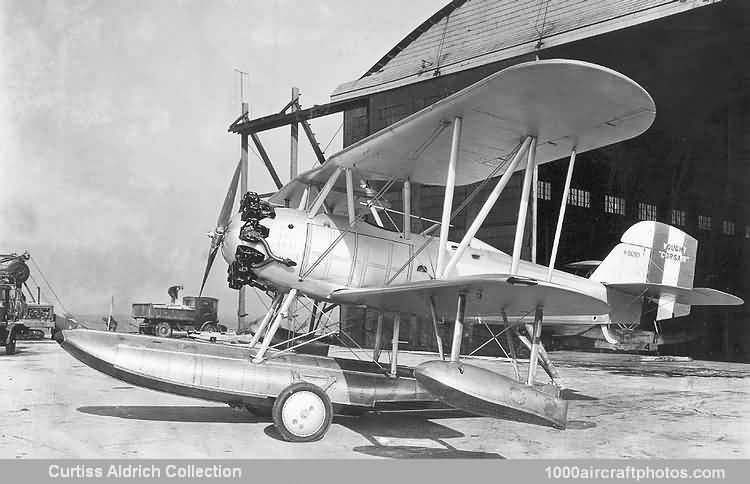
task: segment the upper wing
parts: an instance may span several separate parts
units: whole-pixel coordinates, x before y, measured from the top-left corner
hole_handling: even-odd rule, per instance
[[[509,316],[523,316],[534,312],[536,307],[542,306],[545,313],[563,316],[583,314],[593,315],[609,313],[609,307],[605,300],[572,289],[548,282],[499,274],[468,276],[447,280],[431,280],[390,285],[385,287],[335,290],[329,297],[332,301],[342,304],[363,305],[381,310],[408,313],[420,313],[428,311],[428,301],[431,296],[435,302],[437,311],[441,317],[452,318],[456,316],[457,296],[462,293],[467,296],[465,317],[497,315],[504,311]]]
[[[536,162],[544,163],[568,156],[573,148],[579,153],[635,137],[651,125],[655,116],[655,106],[649,94],[634,81],[612,70],[594,64],[568,60],[543,60],[518,64],[493,74],[466,88],[351,145],[330,158],[321,166],[303,173],[282,188],[271,200],[281,205],[287,199],[292,206],[298,203],[302,189],[308,184],[319,185],[324,183],[337,167],[352,168],[361,180],[406,179],[422,184],[441,185],[445,183],[451,139],[451,122],[456,117],[463,117],[463,126],[456,180],[458,186],[485,180],[504,158],[508,158],[526,135],[537,136]],[[502,168],[495,175],[504,173]]]

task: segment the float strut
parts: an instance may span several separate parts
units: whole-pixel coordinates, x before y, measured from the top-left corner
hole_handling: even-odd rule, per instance
[[[291,304],[295,299],[297,295],[297,289],[293,288],[285,297],[276,315],[263,340],[261,347],[253,359],[253,362],[257,363],[261,362],[275,334],[279,327],[284,314],[288,311]]]
[[[459,362],[461,344],[463,333],[464,321],[466,298],[466,294],[459,294],[457,304],[457,311],[451,348],[451,362]]]
[[[545,349],[544,345],[540,342],[539,347],[539,362],[554,384],[563,389],[564,386],[557,370],[550,359]],[[526,338],[520,335],[519,338],[524,345],[529,349],[531,349],[531,342]],[[533,327],[530,323],[524,326],[529,335],[533,335]]]
[[[377,362],[380,356],[382,347],[383,319],[383,312],[378,312],[376,333],[375,342],[373,350],[373,360]]]
[[[520,381],[520,373],[518,367],[517,358],[517,354],[515,346],[515,342],[513,340],[513,333],[515,332],[515,328],[512,328],[508,320],[507,315],[504,310],[502,313],[502,317],[506,328],[505,333],[505,338],[508,345],[515,376],[517,381]]]
[[[535,316],[532,330],[531,341],[531,347],[529,361],[529,365],[527,381],[527,385],[533,385],[535,381],[535,377],[538,361],[542,324],[543,313],[542,308],[538,307],[535,312]]]
[[[390,374],[393,378],[397,376],[397,370],[398,352],[400,329],[400,313],[396,312],[394,315],[393,329],[392,346],[392,350],[391,367]]]
[[[257,343],[266,329],[269,323],[273,318],[275,316],[279,306],[281,303],[283,295],[277,294],[274,298],[271,304],[267,313],[264,317],[261,323],[258,327],[249,344],[249,348],[254,348]]]
[[[445,357],[442,339],[440,335],[438,326],[437,313],[433,296],[430,296],[429,303],[432,320],[437,346],[438,352],[441,360],[445,360]]]

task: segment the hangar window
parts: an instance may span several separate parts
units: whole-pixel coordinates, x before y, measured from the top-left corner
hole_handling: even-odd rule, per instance
[[[726,235],[735,235],[735,223],[731,221],[724,220],[722,223],[722,233]]]
[[[403,118],[406,117],[407,113],[406,106],[403,104],[394,104],[385,106],[377,110],[378,116],[383,122],[385,126],[390,125]]]
[[[538,180],[537,191],[537,198],[543,200],[551,200],[551,182],[548,181]]]
[[[671,224],[674,225],[684,226],[686,222],[686,212],[682,210],[673,209],[671,212]]]
[[[711,218],[710,216],[698,215],[698,228],[701,230],[711,230],[712,223]]]
[[[590,201],[590,192],[586,190],[575,188],[571,188],[569,193],[568,200],[568,204],[579,207],[590,208],[591,199]]]
[[[620,215],[625,215],[625,202],[624,198],[619,197],[611,195],[605,195],[605,206],[604,208],[606,213],[610,213]]]
[[[640,202],[638,205],[638,216],[640,220],[650,220],[655,221],[657,217],[657,209],[656,205]]]

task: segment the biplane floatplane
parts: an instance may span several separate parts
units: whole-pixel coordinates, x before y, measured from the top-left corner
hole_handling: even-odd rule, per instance
[[[439,403],[484,416],[502,417],[565,428],[568,402],[560,397],[560,380],[539,339],[546,318],[590,325],[634,317],[640,298],[655,298],[683,308],[698,304],[742,304],[740,299],[716,290],[692,287],[696,241],[678,229],[655,222],[641,222],[631,228],[591,277],[585,278],[553,269],[576,154],[636,137],[655,120],[655,103],[641,86],[615,71],[589,63],[566,60],[543,60],[519,64],[494,74],[342,150],[321,165],[298,176],[265,201],[250,191],[242,197],[239,213],[232,213],[240,172],[236,169],[213,235],[206,275],[219,249],[229,265],[229,287],[249,285],[270,293],[273,304],[247,345],[229,345],[86,330],[64,331],[59,341],[68,352],[91,367],[122,380],[151,389],[243,406],[254,412],[270,412],[281,436],[290,441],[313,441],[325,435],[334,414]],[[292,302],[301,295],[330,304],[363,306],[379,312],[378,334],[371,362],[310,354],[303,347],[331,334],[322,325],[294,336],[283,346],[273,341]],[[571,157],[549,268],[520,259],[532,183],[537,165]],[[461,359],[462,328],[482,318],[510,329],[523,328],[529,350],[528,375],[509,378]],[[411,369],[398,364],[401,315],[426,314],[436,321],[456,318],[448,356],[436,331],[439,355]],[[474,238],[514,172],[524,170],[513,252],[508,255]],[[493,189],[459,243],[448,242],[456,185],[495,183]],[[410,188],[413,183],[445,186],[442,219],[420,234],[411,230]],[[399,232],[386,230],[365,220],[395,183],[403,188],[403,224]],[[383,312],[394,313],[390,365],[380,363]],[[536,384],[537,366],[545,368],[555,385]]]

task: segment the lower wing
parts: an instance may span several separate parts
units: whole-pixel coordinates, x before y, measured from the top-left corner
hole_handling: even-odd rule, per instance
[[[468,276],[451,279],[430,280],[397,284],[387,286],[336,290],[329,296],[332,301],[342,304],[361,305],[380,310],[416,314],[428,312],[430,298],[434,301],[439,318],[455,318],[458,296],[463,293],[466,297],[465,317],[498,315],[504,312],[510,317],[533,314],[537,307],[543,308],[544,313],[562,316],[577,315],[606,314],[610,311],[606,300],[582,292],[573,288],[539,280],[500,274]]]

